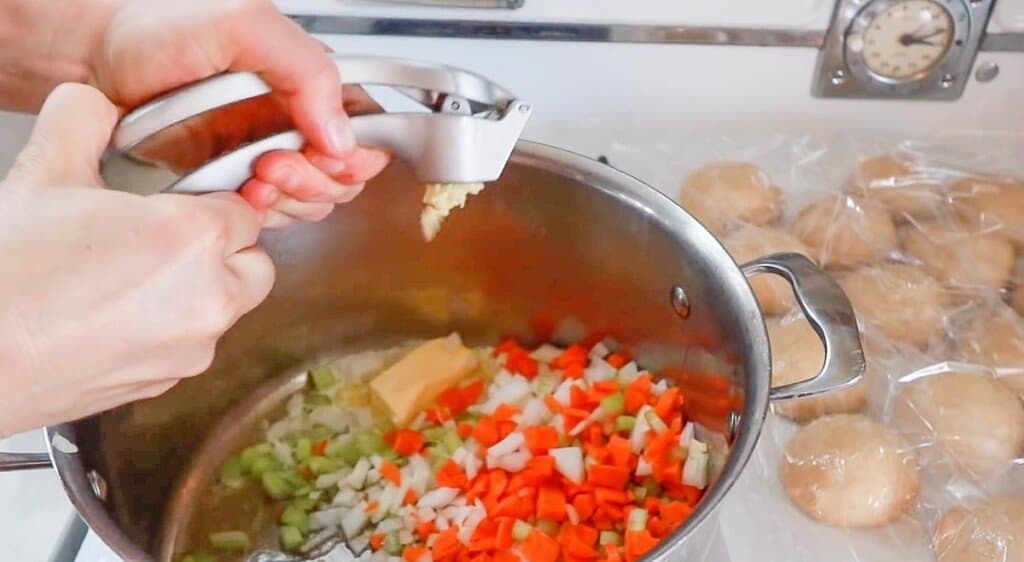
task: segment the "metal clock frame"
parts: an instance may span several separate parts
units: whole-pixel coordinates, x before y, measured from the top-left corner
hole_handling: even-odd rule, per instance
[[[819,97],[949,100],[954,100],[960,97],[968,81],[975,58],[985,36],[985,30],[996,0],[929,0],[949,13],[954,28],[949,49],[936,64],[907,79],[895,79],[882,76],[868,69],[863,59],[863,52],[853,52],[846,39],[852,34],[863,33],[880,13],[906,0],[840,0],[837,4],[831,24],[818,58],[813,94]]]

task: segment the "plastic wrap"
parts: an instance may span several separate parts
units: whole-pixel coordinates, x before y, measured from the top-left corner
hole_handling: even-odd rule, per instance
[[[741,262],[775,251],[801,251],[833,274],[851,297],[861,330],[869,372],[859,386],[835,394],[773,404],[759,447],[722,509],[722,531],[734,562],[889,562],[1024,562],[1024,318],[1024,288],[1018,285],[1024,228],[1024,180],[1024,145],[969,135],[926,141],[868,135],[717,134],[666,134],[659,138],[624,130],[604,153],[610,164],[640,177],[690,208]],[[794,382],[814,375],[824,359],[823,349],[785,287],[771,279],[750,280],[766,315],[773,354],[774,384]]]

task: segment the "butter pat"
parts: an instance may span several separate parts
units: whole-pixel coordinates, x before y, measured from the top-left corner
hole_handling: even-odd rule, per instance
[[[421,411],[430,405],[440,392],[457,384],[477,368],[478,360],[473,351],[464,346],[456,333],[448,337],[431,340],[416,348],[396,363],[379,374],[370,385],[379,400],[386,405],[396,426],[406,426]]]
[[[463,208],[469,195],[475,195],[481,192],[485,187],[483,183],[464,183],[456,184],[449,183],[445,184],[427,184],[423,200],[425,206],[421,216],[421,226],[423,235],[426,241],[431,241],[439,231],[444,220],[454,208]]]

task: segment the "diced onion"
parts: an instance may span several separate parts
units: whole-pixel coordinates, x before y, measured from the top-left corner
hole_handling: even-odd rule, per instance
[[[417,503],[418,507],[423,508],[427,507],[436,509],[448,505],[458,496],[459,490],[455,488],[444,487],[440,487],[423,494]]]
[[[682,483],[686,485],[702,489],[706,488],[708,483],[708,465],[709,455],[707,445],[695,439],[691,441],[687,458],[683,468],[682,477]]]
[[[563,447],[549,450],[549,455],[554,459],[555,469],[567,479],[576,484],[580,484],[583,482],[584,472],[583,456],[582,451],[579,447]]]

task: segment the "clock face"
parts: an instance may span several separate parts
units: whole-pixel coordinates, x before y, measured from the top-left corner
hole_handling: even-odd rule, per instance
[[[861,32],[851,34],[847,39],[849,47],[860,54],[866,67],[876,75],[893,80],[907,80],[931,69],[941,61],[953,43],[954,25],[952,18],[946,9],[930,0],[906,0],[896,3],[877,13]]]

